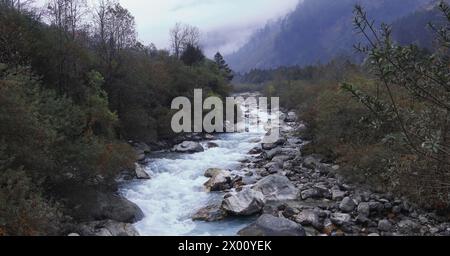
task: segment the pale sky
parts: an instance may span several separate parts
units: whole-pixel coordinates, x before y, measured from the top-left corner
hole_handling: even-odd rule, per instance
[[[226,54],[235,50],[245,42],[254,30],[263,26],[270,20],[276,19],[287,13],[294,8],[299,0],[120,0],[120,3],[132,13],[135,17],[140,40],[146,44],[153,43],[159,48],[168,48],[169,44],[169,30],[178,22],[185,23],[199,27],[202,33],[202,43],[208,55],[220,51]],[[37,0],[40,2],[46,2],[46,0]]]

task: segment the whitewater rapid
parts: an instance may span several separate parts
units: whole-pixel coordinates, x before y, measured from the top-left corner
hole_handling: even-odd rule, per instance
[[[224,193],[208,193],[203,185],[208,179],[203,175],[208,168],[216,168],[229,169],[239,173],[242,161],[248,157],[247,153],[253,148],[258,146],[258,141],[263,139],[266,131],[255,124],[250,124],[250,132],[222,134],[217,136],[216,140],[211,141],[220,146],[215,148],[207,148],[207,142],[202,143],[206,151],[193,154],[185,154],[167,153],[151,156],[149,163],[146,167],[146,171],[151,175],[152,179],[145,181],[136,181],[123,188],[122,192],[125,197],[139,206],[145,214],[145,218],[139,222],[135,226],[141,235],[150,236],[168,236],[191,235],[197,236],[216,235],[230,236],[236,235],[238,231],[249,224],[254,219],[229,219],[224,221],[209,223],[191,220],[191,217],[200,209],[222,199]],[[250,111],[250,115],[256,114]]]

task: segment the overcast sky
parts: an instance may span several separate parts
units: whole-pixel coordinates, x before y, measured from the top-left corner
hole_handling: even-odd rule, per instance
[[[135,16],[140,40],[147,44],[153,42],[159,48],[168,48],[169,34],[169,30],[176,22],[180,22],[190,24],[199,27],[202,33],[203,41],[203,45],[208,55],[219,50],[225,53],[230,53],[240,46],[245,43],[252,31],[265,25],[267,21],[275,19],[287,13],[294,8],[299,0],[120,0],[120,3],[126,8]],[[46,2],[46,0],[38,0],[38,2]]]

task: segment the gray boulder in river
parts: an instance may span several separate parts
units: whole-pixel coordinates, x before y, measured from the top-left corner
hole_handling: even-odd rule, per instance
[[[200,143],[192,141],[184,141],[184,142],[175,146],[174,145],[173,151],[181,153],[192,153],[203,152],[204,150]]]
[[[263,208],[265,203],[264,196],[261,192],[247,188],[234,195],[228,196],[230,197],[225,198],[222,204],[222,208],[227,212],[232,215],[245,216],[250,216],[261,212]]]
[[[274,217],[274,215],[264,214],[254,223],[243,229],[237,233],[241,236],[306,236],[306,233],[303,227],[299,224],[290,220],[283,218]]]

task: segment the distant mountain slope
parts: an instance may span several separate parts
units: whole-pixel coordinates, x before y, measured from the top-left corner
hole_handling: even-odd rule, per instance
[[[295,10],[284,18],[268,25],[254,34],[247,44],[236,52],[225,58],[235,71],[244,72],[255,68],[266,69],[280,66],[305,65],[328,62],[332,58],[343,55],[348,56],[354,56],[353,46],[360,38],[354,34],[352,9],[357,2],[364,6],[371,18],[381,22],[392,23],[430,5],[430,0],[311,0],[304,0]],[[401,39],[408,40],[415,36],[413,32],[406,31],[410,34]],[[413,20],[419,16],[408,16]],[[406,27],[415,30],[410,25]],[[407,23],[412,21],[403,20]]]

